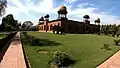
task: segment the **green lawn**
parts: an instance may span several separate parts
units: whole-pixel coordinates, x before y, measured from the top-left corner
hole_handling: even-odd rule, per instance
[[[41,54],[36,51],[43,49],[48,50],[54,51],[52,52],[59,50],[64,51],[69,53],[73,59],[77,60],[77,62],[74,67],[75,68],[94,68],[99,64],[105,60],[110,56],[116,52],[116,51],[120,49],[120,47],[114,45],[114,41],[113,43],[114,38],[109,36],[102,36],[87,34],[79,34],[75,35],[74,33],[74,35],[70,34],[62,35],[56,35],[49,33],[30,32],[27,33],[31,36],[33,36],[39,39],[43,40],[45,41],[41,41],[45,43],[46,43],[45,46],[31,46],[30,42],[22,35],[22,39],[25,51],[27,55],[29,60],[32,67],[33,68],[50,68],[48,64],[49,60],[51,60],[52,56],[51,54]],[[100,48],[103,47],[103,44],[110,44],[110,46],[111,50],[106,50]],[[59,43],[60,44],[55,44],[55,43]],[[50,42],[51,40],[53,42]],[[47,44],[48,43],[49,41],[49,44]]]
[[[4,38],[5,37],[7,36],[0,33],[0,39]]]

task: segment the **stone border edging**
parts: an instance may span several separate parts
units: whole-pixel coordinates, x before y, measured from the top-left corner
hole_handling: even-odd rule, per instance
[[[119,48],[115,53],[111,55],[107,58],[97,65],[96,64],[96,68],[102,64],[109,59],[119,51]]]
[[[0,50],[3,48],[6,43],[7,42],[13,38],[17,32],[13,33],[12,33],[2,39],[0,39],[1,42],[2,40],[2,43],[0,45]]]
[[[20,33],[20,39],[22,46],[22,48],[23,52],[26,65],[27,68],[31,68],[31,66],[27,56],[25,53],[24,47],[21,40],[21,31]]]
[[[3,40],[4,43],[0,44],[0,63],[3,59],[3,57],[10,44],[12,39],[16,34],[18,32],[13,32],[15,33],[10,34],[6,37],[2,39],[0,41]],[[8,39],[7,40],[7,38],[8,38]],[[2,45],[3,45],[3,46],[2,47]],[[4,48],[6,49],[3,49]]]
[[[23,52],[26,65],[27,68],[31,68],[31,66],[27,56],[25,53],[23,45],[22,46]]]

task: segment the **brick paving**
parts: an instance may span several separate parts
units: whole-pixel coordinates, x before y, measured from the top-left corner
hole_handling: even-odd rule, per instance
[[[11,43],[4,56],[3,59],[0,64],[0,68],[26,68],[26,66],[23,52],[22,47],[21,41],[20,38],[20,32],[18,32],[14,37],[11,42]]]
[[[116,53],[111,57],[103,63],[96,68],[120,68],[120,51],[119,51]]]

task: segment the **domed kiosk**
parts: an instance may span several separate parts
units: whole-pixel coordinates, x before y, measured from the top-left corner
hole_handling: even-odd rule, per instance
[[[58,11],[58,19],[67,19],[67,12],[68,14],[67,9],[63,4]]]

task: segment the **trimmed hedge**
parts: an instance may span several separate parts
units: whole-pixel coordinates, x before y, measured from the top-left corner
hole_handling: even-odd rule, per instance
[[[15,32],[13,33],[8,34],[5,38],[1,39],[0,40],[0,51],[1,51],[5,44],[18,32]]]

